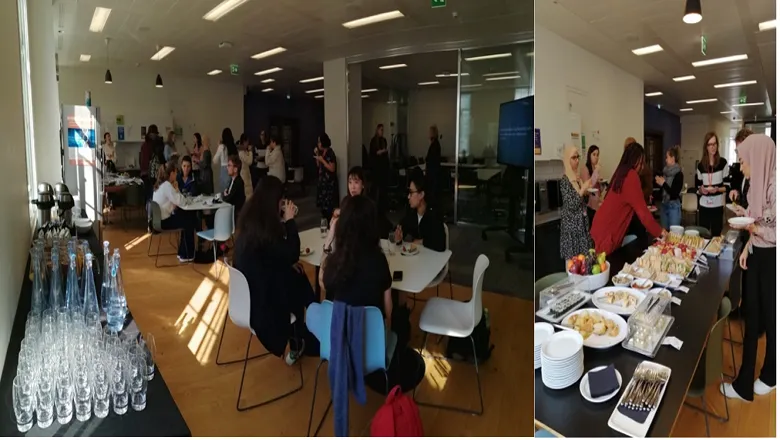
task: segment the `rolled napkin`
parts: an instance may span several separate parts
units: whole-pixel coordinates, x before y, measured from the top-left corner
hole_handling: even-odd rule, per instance
[[[617,390],[620,386],[618,382],[614,365],[612,364],[603,369],[595,372],[588,372],[588,380],[590,392],[592,398],[599,398],[610,394]]]

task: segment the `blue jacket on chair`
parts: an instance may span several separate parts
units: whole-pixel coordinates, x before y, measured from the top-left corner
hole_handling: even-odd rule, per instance
[[[364,351],[365,311],[364,307],[353,307],[337,300],[333,305],[331,325],[331,348],[328,373],[334,407],[334,430],[335,436],[342,437],[349,436],[349,392],[352,391],[359,403],[366,404],[366,393],[364,381]]]

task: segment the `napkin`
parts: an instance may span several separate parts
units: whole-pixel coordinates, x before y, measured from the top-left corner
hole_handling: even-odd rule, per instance
[[[610,394],[619,388],[619,383],[618,383],[614,365],[612,364],[603,369],[595,372],[588,372],[588,380],[591,397],[596,398],[602,397]]]
[[[673,347],[679,351],[683,345],[683,341],[675,337],[665,337],[662,343],[662,345],[669,345]]]
[[[640,424],[644,424],[648,417],[651,411],[643,410],[636,410],[620,405],[618,407],[618,411],[625,416]]]

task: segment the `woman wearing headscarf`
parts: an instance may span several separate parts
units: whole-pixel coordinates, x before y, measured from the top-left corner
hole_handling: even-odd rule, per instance
[[[567,260],[577,255],[586,253],[594,246],[589,233],[589,225],[584,198],[592,184],[590,179],[583,181],[579,179],[576,171],[579,167],[580,155],[578,148],[570,145],[564,149],[563,155],[564,173],[560,183],[560,188],[562,200],[561,215],[561,233],[560,250],[561,258]]]
[[[744,272],[745,281],[744,302],[745,333],[743,343],[743,355],[740,369],[735,382],[721,385],[721,391],[726,397],[752,401],[755,394],[766,395],[776,387],[776,204],[776,146],[769,136],[754,133],[742,142],[737,151],[745,179],[749,179],[750,189],[747,194],[748,204],[747,210],[740,207],[735,208],[738,215],[754,218],[755,222],[746,228],[750,236],[739,257],[739,264]],[[762,329],[766,330],[766,338],[764,362],[758,379],[754,380],[759,336]]]

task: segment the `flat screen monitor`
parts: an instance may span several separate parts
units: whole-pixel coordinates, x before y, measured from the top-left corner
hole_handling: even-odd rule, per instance
[[[503,165],[527,168],[533,168],[534,157],[533,152],[534,101],[532,96],[500,104],[498,135],[497,162]]]

